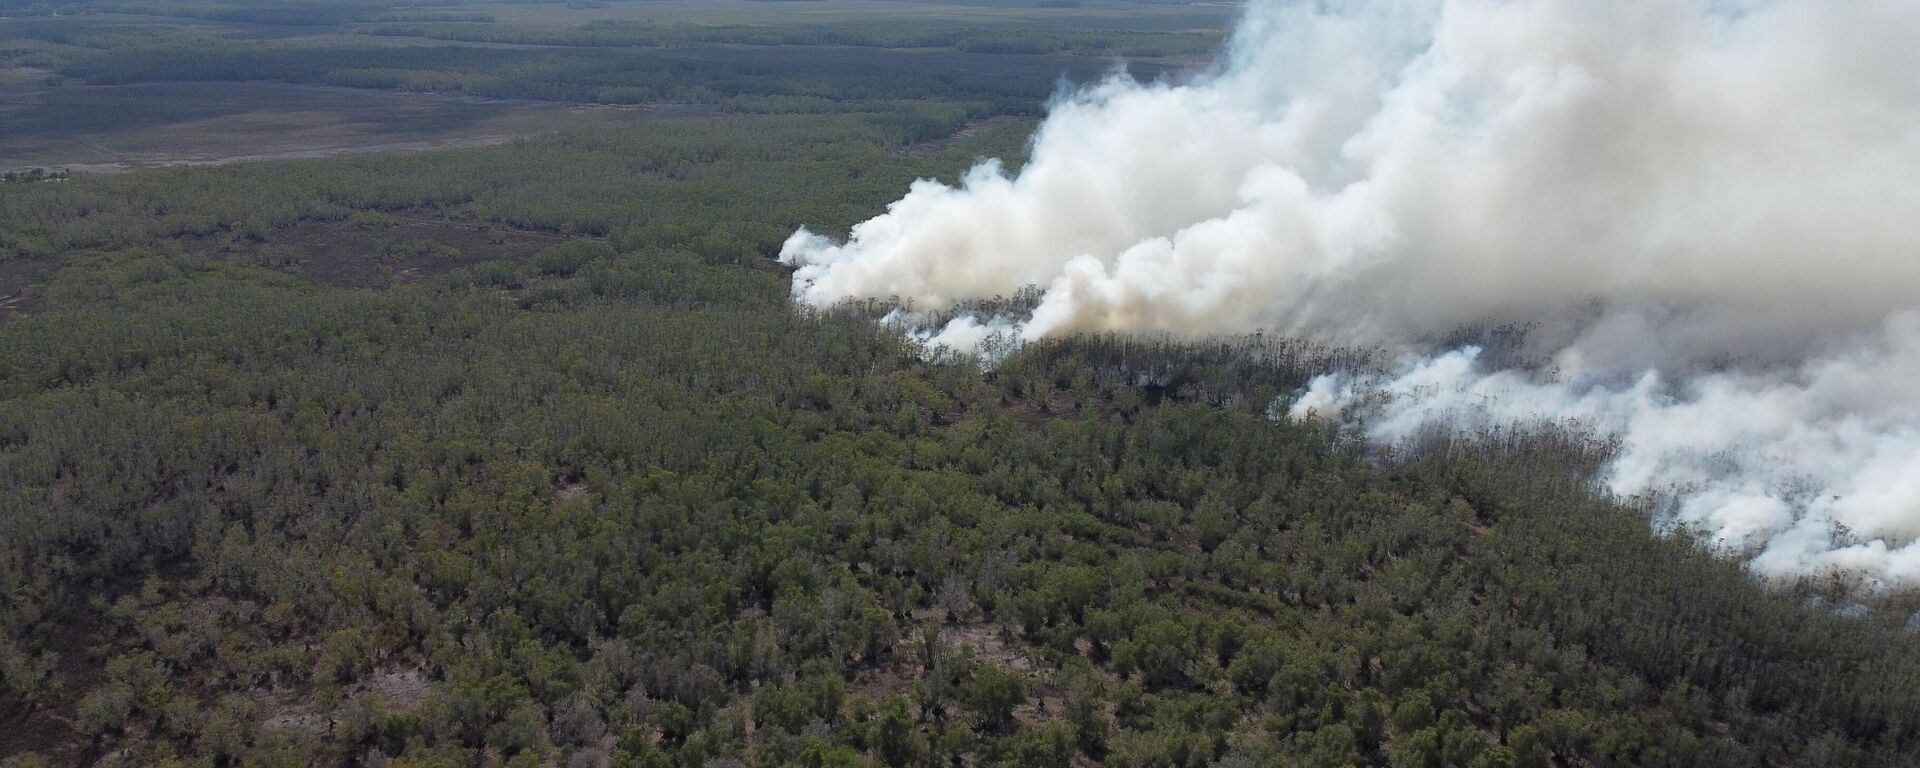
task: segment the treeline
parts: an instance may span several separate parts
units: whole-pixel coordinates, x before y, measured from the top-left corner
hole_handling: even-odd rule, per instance
[[[963,107],[936,103],[900,105],[900,111],[836,116],[722,116],[661,120],[635,129],[550,135],[494,150],[168,169],[125,175],[82,175],[57,184],[0,184],[0,258],[50,258],[78,250],[125,247],[181,238],[202,243],[237,237],[254,237],[302,220],[336,220],[363,210],[410,210],[440,217],[611,239],[625,247],[692,247],[717,259],[739,262],[763,258],[800,224],[844,228],[868,215],[922,174],[956,174],[980,155],[1018,156],[1023,136],[1021,124],[997,127],[930,156],[905,151],[908,144],[929,134],[949,136],[971,116]]]
[[[216,45],[159,43],[90,51],[75,55],[59,71],[95,84],[171,81],[269,80],[572,102],[627,104],[659,102],[692,103],[748,108],[762,100],[783,98],[804,111],[857,111],[870,101],[938,99],[994,114],[1034,114],[1061,77],[1088,80],[1104,72],[1107,62],[1074,57],[988,56],[955,52],[868,49],[702,48],[593,50],[488,48],[465,46],[289,46],[229,40]],[[1147,67],[1135,73],[1148,78],[1158,71]]]
[[[70,14],[128,14],[201,19],[250,24],[301,26],[332,26],[379,19],[402,4],[391,0],[203,0],[167,0],[160,2],[46,2],[41,6]]]
[[[1223,35],[1217,31],[1147,31],[1108,29],[1050,29],[1019,26],[985,27],[947,23],[861,22],[779,25],[710,25],[605,21],[569,28],[545,28],[466,23],[395,23],[364,25],[354,29],[365,34],[457,41],[533,45],[598,47],[675,47],[717,45],[805,47],[830,46],[915,49],[943,48],[975,53],[1040,54],[1129,58],[1208,55],[1217,48]]]

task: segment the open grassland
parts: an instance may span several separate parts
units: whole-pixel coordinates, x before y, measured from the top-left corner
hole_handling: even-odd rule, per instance
[[[8,124],[7,140],[0,143],[0,171],[44,168],[76,171],[121,171],[143,167],[215,164],[245,160],[298,158],[385,151],[413,151],[494,145],[549,130],[618,126],[701,111],[690,107],[600,107],[276,83],[234,82],[147,83],[113,86],[91,86],[40,78],[18,78],[0,85],[0,120]]]

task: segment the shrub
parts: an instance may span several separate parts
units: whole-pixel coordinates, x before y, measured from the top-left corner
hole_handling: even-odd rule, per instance
[[[533,258],[533,266],[540,274],[555,276],[570,276],[591,262],[615,256],[615,249],[605,241],[576,239],[566,241],[539,251]]]

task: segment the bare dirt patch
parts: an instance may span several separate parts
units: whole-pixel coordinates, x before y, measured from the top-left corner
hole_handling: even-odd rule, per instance
[[[563,503],[579,497],[585,493],[589,487],[585,482],[572,482],[556,488],[553,494],[554,503]]]
[[[365,689],[379,695],[388,706],[400,711],[409,712],[416,710],[425,699],[430,690],[428,675],[424,670],[416,667],[394,667],[376,671],[365,683]]]
[[[1004,626],[984,623],[976,623],[945,627],[943,637],[951,650],[956,652],[963,648],[970,649],[981,658],[1005,669],[1026,673],[1030,672],[1035,668],[1024,649],[1012,640],[1012,629]]]
[[[259,722],[261,729],[265,731],[317,737],[325,735],[332,726],[332,719],[316,710],[310,692],[288,689],[255,690],[252,697],[262,716]]]

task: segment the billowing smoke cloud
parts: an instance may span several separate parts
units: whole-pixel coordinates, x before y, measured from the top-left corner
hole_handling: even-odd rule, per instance
[[[1407,352],[1404,374],[1377,381],[1322,378],[1292,406],[1297,415],[1360,411],[1379,440],[1403,440],[1431,421],[1575,419],[1624,446],[1604,481],[1619,494],[1675,492],[1674,516],[1707,531],[1769,576],[1850,569],[1883,583],[1920,581],[1920,320],[1920,147],[1920,72],[1908,53],[1920,34],[1920,4],[1905,0],[1382,0],[1333,3],[1254,0],[1216,70],[1188,84],[1139,84],[1120,76],[1062,97],[1034,138],[1029,162],[1016,174],[987,161],[952,186],[924,180],[842,243],[801,230],[783,248],[801,302],[893,297],[930,311],[1040,285],[1044,294],[1029,318],[963,318],[923,333],[928,342],[969,349],[987,339],[1029,340],[1076,331],[1139,331],[1195,336],[1260,329]],[[1496,371],[1468,350],[1433,350],[1429,340],[1483,322],[1523,324],[1525,355],[1542,366]]]
[[[1366,410],[1365,429],[1372,438],[1388,444],[1415,444],[1436,422],[1467,429],[1544,423],[1611,434],[1620,444],[1601,481],[1618,496],[1665,498],[1664,518],[1710,534],[1722,548],[1749,556],[1753,571],[1773,578],[1837,570],[1855,573],[1872,582],[1920,584],[1920,442],[1920,313],[1902,313],[1890,319],[1882,333],[1867,335],[1798,365],[1764,370],[1697,373],[1672,381],[1655,371],[1615,382],[1545,381],[1520,371],[1483,371],[1473,347],[1412,362],[1392,377],[1359,377],[1337,374],[1318,377],[1291,406],[1292,418],[1337,417],[1350,407]]]

